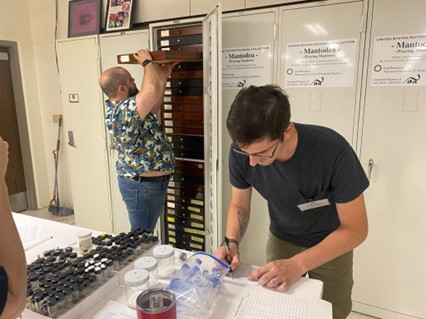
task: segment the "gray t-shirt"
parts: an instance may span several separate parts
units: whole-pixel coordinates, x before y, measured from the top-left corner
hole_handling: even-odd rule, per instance
[[[272,234],[281,239],[303,247],[312,247],[321,241],[329,234],[340,226],[335,203],[346,203],[358,197],[369,186],[369,182],[361,165],[355,153],[349,143],[340,135],[331,129],[319,126],[294,123],[298,134],[298,143],[295,153],[289,160],[282,162],[276,160],[269,166],[250,166],[248,157],[237,153],[230,150],[229,157],[230,181],[233,186],[240,189],[251,187],[255,189],[267,200],[270,219],[270,230]],[[302,211],[297,205],[317,201],[322,199],[328,199],[331,205]]]

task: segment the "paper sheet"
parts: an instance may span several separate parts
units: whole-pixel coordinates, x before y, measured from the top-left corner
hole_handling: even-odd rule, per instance
[[[259,286],[251,288],[247,295],[242,298],[235,314],[235,319],[280,319],[284,318],[289,319],[314,319],[331,318],[331,304],[319,299],[306,298],[290,296],[284,293],[270,291]]]
[[[93,318],[94,319],[135,319],[136,317],[136,310],[133,310],[122,304],[114,301],[109,300],[105,305]]]

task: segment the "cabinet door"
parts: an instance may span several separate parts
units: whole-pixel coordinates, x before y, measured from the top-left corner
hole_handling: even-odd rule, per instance
[[[192,16],[196,15],[205,14],[209,12],[219,1],[217,0],[191,0],[190,5],[191,10],[191,14]],[[244,9],[245,5],[245,0],[229,0],[221,2],[221,5],[222,11],[240,10]]]
[[[147,30],[131,32],[106,34],[100,37],[102,71],[117,65],[117,55],[136,52],[140,49],[144,49],[149,47],[149,38]],[[110,171],[112,209],[113,223],[113,232],[117,234],[121,232],[128,232],[130,229],[130,224],[126,207],[122,199],[118,186],[115,164],[118,158],[118,154],[112,142],[112,139],[108,135],[108,155]],[[120,65],[127,69],[135,80],[136,85],[140,88],[143,76],[143,68],[137,64]],[[104,96],[105,101],[108,98]]]
[[[416,0],[405,2],[394,0],[374,0],[373,7],[367,83],[366,84],[364,120],[361,149],[361,160],[366,170],[371,162],[370,186],[367,190],[366,198],[370,229],[367,241],[357,249],[355,256],[355,283],[353,295],[354,310],[367,313],[382,318],[396,319],[409,318],[426,318],[426,257],[424,246],[426,242],[426,211],[422,201],[426,193],[426,185],[424,181],[426,174],[426,58],[425,51],[426,35],[425,4],[423,0]]]
[[[254,11],[243,14],[231,14],[223,16],[223,33],[222,68],[223,72],[222,89],[222,108],[219,115],[220,156],[221,178],[221,197],[219,211],[223,215],[222,220],[220,238],[222,238],[226,229],[227,214],[231,197],[231,186],[229,182],[229,162],[228,157],[230,146],[232,142],[226,128],[226,120],[230,106],[241,87],[232,83],[245,81],[247,85],[262,85],[274,83],[275,75],[275,65],[276,48],[275,33],[277,22],[278,11],[272,9]],[[240,248],[243,263],[262,265],[266,262],[264,253],[268,234],[269,221],[266,201],[254,190],[253,192],[251,221]],[[243,53],[254,52],[257,56],[255,63],[247,62],[247,64],[252,64],[252,69],[246,68],[244,62],[236,62],[234,68],[228,57],[232,52]]]
[[[92,36],[58,41],[57,45],[63,108],[64,114],[64,130],[68,136],[68,155],[76,225],[82,227],[108,232],[112,232],[108,163],[106,145],[102,103],[102,95],[99,85],[100,67],[98,37]]]
[[[308,6],[296,8],[283,8],[281,12],[280,29],[280,71],[278,83],[289,95],[293,121],[322,125],[332,128],[340,133],[351,143],[355,145],[355,124],[359,110],[359,100],[360,62],[359,56],[363,37],[362,28],[363,3],[359,1],[351,3],[335,4],[324,6]]]

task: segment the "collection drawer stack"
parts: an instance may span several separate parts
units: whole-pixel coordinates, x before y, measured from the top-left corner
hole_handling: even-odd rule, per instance
[[[167,196],[165,212],[165,239],[167,243],[179,248],[194,251],[205,251],[204,170],[204,124],[203,101],[203,63],[201,58],[197,61],[188,61],[180,62],[173,70],[165,89],[164,104],[161,111],[161,119],[164,130],[172,144],[176,159],[176,169],[170,181]],[[195,52],[202,54],[202,25],[190,25],[156,30],[157,50],[186,53]]]

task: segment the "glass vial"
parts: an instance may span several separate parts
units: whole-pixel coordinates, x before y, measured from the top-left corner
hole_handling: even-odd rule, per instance
[[[127,272],[124,277],[125,285],[125,291],[127,306],[133,309],[136,309],[136,301],[139,294],[149,288],[149,274],[147,270],[143,269],[134,269]]]
[[[174,250],[173,246],[169,245],[159,245],[153,249],[153,255],[157,260],[158,264],[158,268],[157,275],[159,279],[164,279],[171,278],[173,275],[175,270],[174,263]]]
[[[148,271],[149,275],[149,286],[152,287],[156,285],[157,285],[158,281],[158,273],[157,275],[158,269],[158,263],[156,258],[154,257],[149,256],[145,256],[136,260],[134,264],[135,269],[144,269]]]

